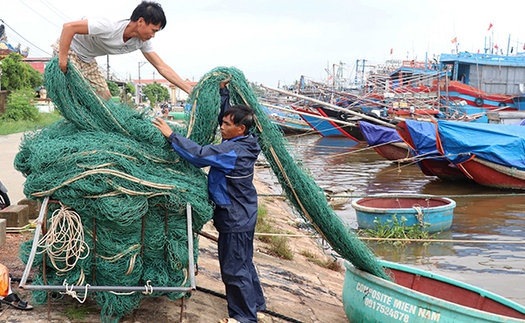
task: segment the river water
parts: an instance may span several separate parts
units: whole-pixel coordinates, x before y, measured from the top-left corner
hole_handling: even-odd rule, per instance
[[[345,138],[324,138],[317,135],[286,136],[290,144],[290,151],[296,159],[306,165],[319,186],[339,190],[348,190],[338,195],[350,195],[356,198],[381,193],[408,194],[428,194],[452,198],[456,203],[453,222],[451,229],[436,236],[442,242],[425,245],[417,242],[402,246],[395,246],[389,243],[367,243],[378,258],[411,265],[441,274],[491,291],[525,305],[525,196],[524,192],[515,192],[490,188],[469,182],[453,183],[444,182],[434,177],[425,176],[416,165],[401,165],[384,159],[372,149]],[[350,200],[346,203],[336,207],[335,211],[350,227],[357,229],[356,215]],[[272,184],[277,182],[269,170],[262,174],[262,180]],[[281,188],[277,188],[275,193],[279,193]]]

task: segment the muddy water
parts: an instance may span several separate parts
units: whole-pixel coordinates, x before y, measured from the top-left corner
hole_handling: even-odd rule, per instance
[[[456,201],[457,205],[454,211],[454,218],[451,230],[440,234],[437,238],[444,241],[424,246],[416,242],[399,248],[389,244],[367,243],[380,259],[413,265],[445,275],[497,293],[525,305],[525,192],[516,192],[487,188],[471,182],[451,183],[444,182],[434,177],[425,176],[416,165],[399,165],[383,159],[373,150],[344,138],[323,138],[315,135],[287,137],[292,153],[309,168],[311,174],[319,186],[345,192],[337,194],[358,197],[381,193],[389,193],[428,194],[449,197]],[[341,206],[336,207],[335,212],[352,228],[357,228],[355,213],[349,201]],[[269,170],[263,180],[270,182],[276,182]]]

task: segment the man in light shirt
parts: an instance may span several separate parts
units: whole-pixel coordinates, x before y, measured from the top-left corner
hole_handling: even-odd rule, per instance
[[[189,94],[192,89],[177,73],[162,60],[154,50],[151,39],[156,33],[164,28],[166,24],[166,17],[160,4],[148,1],[143,1],[135,9],[129,19],[114,21],[105,18],[87,19],[64,23],[59,42],[54,48],[58,53],[58,59],[61,70],[66,74],[68,58],[75,65],[94,87],[100,95],[106,99],[111,97],[106,81],[100,72],[95,57],[100,56],[122,54],[129,53],[140,49],[145,57],[157,70],[162,76],[177,87]]]

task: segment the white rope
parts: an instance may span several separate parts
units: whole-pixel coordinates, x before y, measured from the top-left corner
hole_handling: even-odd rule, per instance
[[[412,208],[417,212],[416,217],[419,222],[421,227],[424,227],[424,215],[421,209],[421,206],[417,205],[413,205]]]
[[[182,270],[184,274],[184,280],[180,286],[184,286],[186,283],[188,279],[188,270],[185,268],[182,269]]]
[[[58,274],[62,274],[74,268],[79,260],[84,259],[89,255],[90,249],[84,238],[84,231],[81,219],[79,215],[61,203],[61,208],[54,211],[50,220],[48,231],[38,242],[38,247],[42,249],[38,253],[46,252]]]
[[[89,284],[86,284],[84,293],[82,301],[80,298],[79,299],[77,292],[74,291],[75,284],[70,285],[70,289],[68,289],[67,279],[65,279],[63,284],[65,287],[66,292],[60,292],[60,294],[67,295],[71,296],[71,297],[76,299],[79,303],[84,303],[87,298],[88,292],[88,287],[92,285]]]
[[[122,292],[108,291],[108,292],[113,294],[116,295],[122,295],[127,296],[131,295],[135,293],[135,291],[127,292]]]
[[[148,295],[153,293],[153,287],[154,286],[150,285],[151,280],[148,280],[145,286],[144,286],[146,290],[143,292],[141,292],[145,295]]]

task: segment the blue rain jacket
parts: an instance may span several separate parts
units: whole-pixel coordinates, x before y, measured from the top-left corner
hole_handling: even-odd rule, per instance
[[[169,138],[171,145],[178,154],[193,165],[200,168],[210,166],[208,177],[208,190],[210,198],[216,205],[213,218],[216,229],[221,233],[238,232],[245,232],[254,230],[257,217],[257,193],[253,183],[254,165],[261,150],[254,135],[250,133],[245,136],[240,136],[223,142],[219,144],[202,146],[174,132]]]

